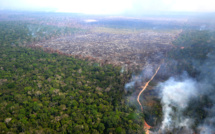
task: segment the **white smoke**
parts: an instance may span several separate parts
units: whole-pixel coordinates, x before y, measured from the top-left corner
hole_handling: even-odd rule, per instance
[[[189,77],[186,72],[180,76],[176,77],[172,77],[157,86],[160,91],[160,97],[162,106],[163,118],[162,123],[160,129],[163,132],[168,131],[173,133],[175,129],[179,130],[182,128],[186,128],[187,130],[191,130],[192,126],[199,120],[200,120],[199,124],[195,130],[201,134],[211,134],[215,133],[215,83],[214,79],[215,73],[215,53],[213,51],[207,55],[207,58],[201,65],[197,60],[195,68],[197,68],[200,74],[194,78]],[[194,115],[190,117],[184,114],[188,107],[194,110],[194,112],[199,112],[195,110],[196,106],[201,105],[199,104],[204,104],[201,108],[204,112],[205,117],[201,119],[198,116]],[[203,103],[204,99],[202,100],[198,100],[202,97],[199,96],[205,96],[209,100],[209,104]],[[189,103],[194,100],[197,103]],[[192,133],[194,132],[188,131]]]
[[[214,79],[215,73],[215,51],[210,52],[212,53],[208,53],[207,58],[204,62],[200,67],[199,69],[201,73],[199,78],[203,84],[201,85],[203,85],[201,89],[202,93],[200,93],[206,95],[208,99],[210,99],[211,102],[210,102],[212,106],[208,107],[205,107],[205,111],[207,112],[207,117],[206,117],[201,125],[199,125],[200,134],[214,134],[215,132],[215,96],[215,83]]]
[[[168,80],[164,82],[159,84],[158,87],[161,91],[160,95],[161,99],[163,114],[163,119],[162,123],[161,128],[162,131],[166,130],[171,131],[176,128],[186,127],[189,128],[192,124],[192,119],[183,116],[183,113],[186,108],[187,108],[188,104],[191,99],[196,97],[198,94],[197,82],[193,79],[188,77],[187,74],[183,74],[181,79],[174,78],[172,77]]]
[[[146,80],[151,78],[153,75],[155,69],[154,66],[153,66],[150,64],[148,64],[148,66],[147,64],[139,75],[133,75],[131,80],[130,82],[125,84],[125,89],[128,90],[133,87],[136,85],[134,84],[141,85],[142,85],[145,80],[146,82]]]
[[[159,83],[157,87],[159,91],[159,96],[161,100],[162,108],[162,120],[160,130],[154,133],[165,133],[188,134],[198,133],[203,134],[214,134],[215,132],[215,83],[214,79],[215,73],[215,51],[208,53],[207,57],[204,61],[200,61],[193,59],[193,68],[198,70],[198,74],[196,74],[194,78],[190,77],[187,73],[183,73],[182,75],[174,77],[170,77],[167,81]],[[143,71],[138,75],[133,75],[130,83],[125,84],[125,88],[127,91],[132,89],[134,87],[139,87],[153,75],[156,66],[149,65],[144,67]],[[166,69],[161,67],[160,72],[157,76],[162,76],[172,70]],[[133,98],[133,102],[136,102],[135,97]],[[133,94],[137,95],[137,91],[136,93]]]

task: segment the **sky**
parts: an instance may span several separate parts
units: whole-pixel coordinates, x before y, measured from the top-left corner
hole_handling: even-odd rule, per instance
[[[45,11],[68,12],[76,13],[93,14],[121,14],[123,13],[138,14],[150,12],[172,12],[170,11],[179,12],[215,12],[215,0],[0,0],[0,10],[18,10],[41,11]]]

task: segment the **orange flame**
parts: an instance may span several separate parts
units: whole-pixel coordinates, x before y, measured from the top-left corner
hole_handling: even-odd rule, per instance
[[[143,107],[139,100],[140,96],[142,93],[147,87],[149,83],[153,80],[160,68],[160,66],[159,66],[154,74],[148,82],[147,81],[144,87],[142,87],[142,89],[138,95],[137,100],[141,108],[142,113],[143,111]],[[146,134],[149,134],[149,129],[151,128],[150,124],[149,126],[145,120],[144,121],[144,129]]]

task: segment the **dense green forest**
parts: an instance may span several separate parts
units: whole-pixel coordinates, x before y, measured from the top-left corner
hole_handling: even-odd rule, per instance
[[[22,22],[0,22],[0,133],[78,133],[120,133],[143,133],[143,115],[136,110],[135,107],[128,106],[129,103],[124,94],[124,85],[130,77],[130,73],[120,73],[120,67],[114,67],[111,65],[105,65],[101,67],[99,64],[84,60],[76,59],[70,56],[61,55],[56,53],[47,53],[40,49],[27,48],[21,45],[24,44],[57,35],[65,32],[69,34],[78,29],[66,28],[56,28],[44,26],[38,30],[35,25]],[[32,31],[42,31],[33,34]],[[45,31],[49,34],[44,35]]]
[[[129,92],[125,95],[124,87],[125,83],[131,78],[130,72],[126,72],[122,73],[120,67],[109,65],[102,65],[91,61],[78,59],[55,51],[46,51],[40,48],[28,47],[37,42],[42,41],[60,36],[72,35],[76,32],[83,32],[83,29],[67,27],[60,27],[48,25],[42,25],[21,21],[2,21],[0,24],[0,133],[78,133],[116,133],[121,134],[126,133],[130,134],[139,133],[144,133],[143,128],[143,113],[137,108],[135,104],[131,104],[126,97],[133,93]],[[208,53],[213,52],[215,44],[215,32],[210,31],[184,30],[173,43],[175,46],[172,50],[168,52],[165,58],[165,64],[172,68],[168,73],[175,74],[179,74],[186,70],[193,78],[199,73],[195,66],[201,65],[207,58]],[[159,116],[159,122],[162,117],[159,100],[157,105],[153,107],[151,111],[146,114],[157,116]],[[204,119],[205,114],[201,107],[198,116]],[[186,112],[191,116],[190,112]]]
[[[71,35],[76,32],[82,32],[86,30],[78,28],[60,27],[56,26],[48,25],[43,24],[43,25],[31,23],[23,21],[3,21],[1,22],[0,23],[0,44],[3,45],[24,45],[32,43],[39,41],[45,40],[56,37],[61,36],[67,35]]]

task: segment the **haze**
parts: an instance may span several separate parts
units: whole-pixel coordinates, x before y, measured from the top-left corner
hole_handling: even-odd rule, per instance
[[[0,0],[0,10],[9,10],[40,11],[44,11],[67,12],[77,13],[92,14],[121,14],[125,13],[132,14],[137,14],[157,12],[172,12],[170,11],[177,12],[214,12],[215,10],[215,1],[211,0],[198,1],[194,0],[149,0],[113,0],[89,0],[91,1],[85,0],[54,0],[56,1],[50,0]]]

